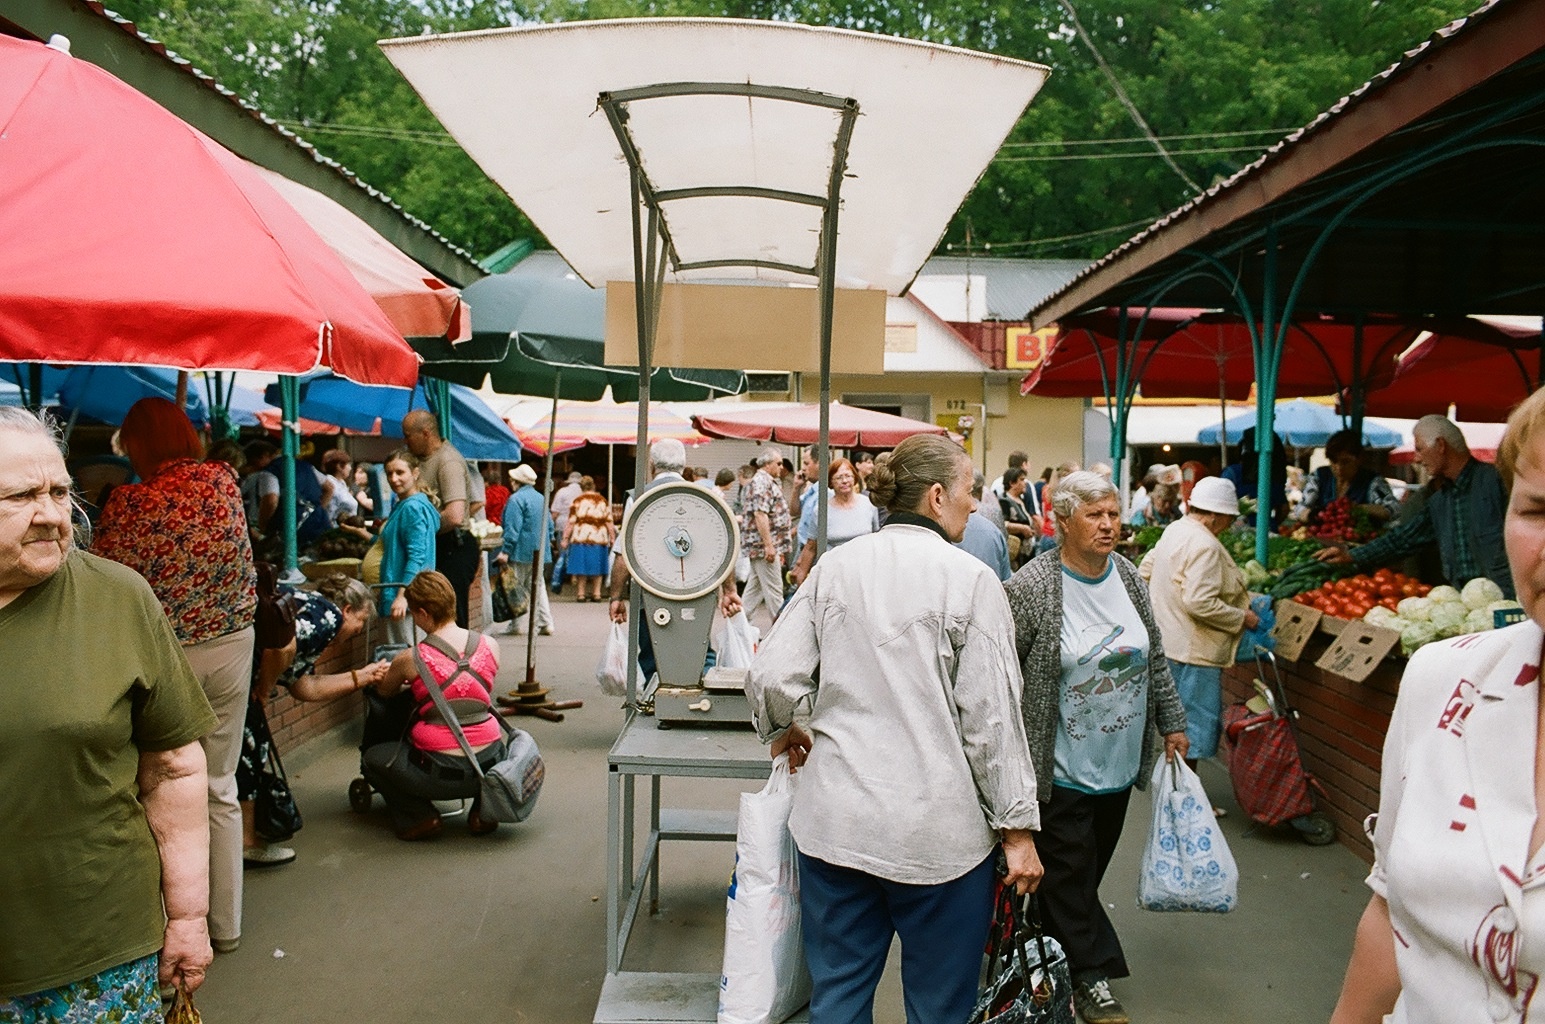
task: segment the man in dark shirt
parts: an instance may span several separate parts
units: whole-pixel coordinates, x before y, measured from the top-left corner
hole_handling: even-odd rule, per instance
[[[1515,594],[1502,534],[1507,495],[1495,467],[1474,459],[1458,426],[1442,415],[1429,415],[1417,421],[1413,431],[1417,459],[1436,485],[1423,510],[1367,544],[1351,550],[1338,546],[1325,548],[1314,557],[1366,569],[1388,563],[1436,542],[1446,580],[1458,588],[1475,578],[1489,577],[1509,599]]]

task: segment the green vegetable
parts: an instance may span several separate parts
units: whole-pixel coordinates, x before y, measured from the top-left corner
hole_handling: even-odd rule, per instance
[[[1315,560],[1311,558],[1300,562],[1284,570],[1275,582],[1263,591],[1274,599],[1289,598],[1321,586],[1325,582],[1348,577],[1356,574],[1358,570],[1350,565],[1339,565]]]
[[[1499,587],[1487,577],[1478,577],[1466,583],[1461,593],[1465,605],[1471,609],[1483,608],[1492,602],[1503,599],[1504,595]]]

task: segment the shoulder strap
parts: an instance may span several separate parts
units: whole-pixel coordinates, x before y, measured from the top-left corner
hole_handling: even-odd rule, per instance
[[[413,645],[414,658],[420,677],[437,709],[455,737],[463,754],[479,777],[483,777],[484,773],[467,739],[440,686],[434,679],[417,646]],[[439,639],[431,636],[430,641]]]
[[[443,639],[432,634],[427,635],[423,641],[455,662],[455,666],[443,683],[436,683],[423,662],[416,644],[414,648],[416,661],[423,666],[421,675],[432,696],[438,693],[449,707],[457,709],[456,721],[466,724],[476,724],[486,720],[487,716],[493,712],[491,704],[469,698],[451,700],[444,698],[444,691],[462,674],[469,675],[480,682],[486,691],[492,693],[492,685],[470,665],[470,659],[475,654],[481,635],[469,630],[466,654],[459,653]],[[436,710],[443,716],[447,711],[437,704]]]

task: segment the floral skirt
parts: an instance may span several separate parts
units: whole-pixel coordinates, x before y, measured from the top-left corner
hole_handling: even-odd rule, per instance
[[[0,997],[0,1024],[96,1024],[107,1020],[118,1024],[162,1024],[164,1018],[158,985],[158,954],[152,954],[103,971],[82,980],[39,992],[10,998]]]

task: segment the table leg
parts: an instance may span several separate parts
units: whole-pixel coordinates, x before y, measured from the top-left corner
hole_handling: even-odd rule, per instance
[[[608,774],[607,880],[607,973],[617,973],[620,969],[620,914],[621,880],[629,876],[622,874],[620,862],[621,853],[620,842],[622,829],[620,799],[620,774],[614,766]]]
[[[651,779],[651,799],[650,818],[651,836],[657,838],[660,829],[661,787],[661,776],[655,774]],[[656,842],[656,853],[652,861],[650,873],[650,915],[657,915],[659,911],[659,881],[661,853],[660,843]]]

